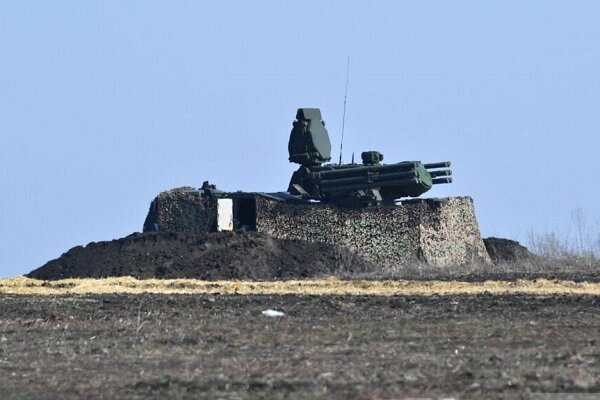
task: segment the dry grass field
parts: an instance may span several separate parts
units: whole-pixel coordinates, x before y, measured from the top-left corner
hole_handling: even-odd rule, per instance
[[[130,277],[120,277],[100,279],[65,279],[53,281],[45,281],[23,277],[17,277],[8,279],[0,279],[0,294],[46,295],[93,294],[112,294],[116,293],[135,294],[145,293],[162,294],[228,294],[251,295],[378,295],[382,296],[403,295],[493,294],[561,295],[566,294],[591,295],[600,295],[600,282],[581,282],[541,279],[529,280],[469,282],[457,281],[391,280],[380,281],[374,280],[341,280],[334,277],[323,279],[277,281],[209,281],[190,279],[138,279]]]

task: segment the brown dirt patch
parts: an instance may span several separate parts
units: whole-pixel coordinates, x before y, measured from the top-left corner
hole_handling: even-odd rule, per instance
[[[195,236],[171,233],[136,233],[117,240],[90,243],[86,246],[74,247],[60,257],[29,273],[28,277],[46,280],[70,278],[99,278],[113,276],[130,276],[141,279],[148,278],[174,279],[179,278],[193,278],[209,280],[226,279],[242,279],[261,280],[303,278],[330,275],[343,270],[350,273],[373,270],[373,266],[360,256],[344,248],[324,243],[315,243],[299,240],[280,240],[258,232],[239,233],[213,233],[203,236]]]

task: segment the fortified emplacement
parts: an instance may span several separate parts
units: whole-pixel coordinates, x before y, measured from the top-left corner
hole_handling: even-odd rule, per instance
[[[418,197],[431,189],[433,185],[452,183],[450,162],[423,163],[419,161],[407,161],[391,164],[382,164],[383,154],[377,151],[366,151],[361,154],[362,164],[322,164],[331,160],[331,144],[320,110],[316,108],[303,108],[298,110],[292,129],[288,146],[290,162],[300,164],[300,168],[293,174],[288,189],[288,193],[307,199],[328,202],[344,207],[368,207],[384,205],[395,205],[398,199],[409,197]]]
[[[293,174],[287,191],[269,193],[255,192],[223,192],[207,181],[198,189],[187,187],[162,192],[152,202],[144,226],[144,231],[178,232],[197,235],[218,231],[258,231],[280,239],[298,239],[316,242],[325,242],[345,246],[383,267],[390,267],[416,259],[433,264],[448,265],[490,261],[479,232],[472,200],[469,196],[438,199],[417,198],[435,186],[452,182],[450,162],[423,163],[419,161],[405,161],[392,164],[383,164],[383,154],[376,151],[362,152],[362,164],[324,164],[331,160],[331,144],[320,110],[315,108],[298,109],[288,143],[289,161],[301,165]]]

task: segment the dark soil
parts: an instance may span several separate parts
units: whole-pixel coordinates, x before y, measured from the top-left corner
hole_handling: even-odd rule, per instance
[[[536,256],[525,247],[516,241],[502,238],[491,237],[483,239],[484,244],[489,255],[493,262],[497,264],[500,263],[515,263],[535,259]]]
[[[80,246],[74,247],[60,257],[29,273],[29,277],[47,280],[88,277],[95,278],[114,276],[132,276],[138,278],[194,278],[210,280],[229,279],[241,279],[264,280],[314,277],[331,274],[342,269],[349,273],[373,270],[373,266],[359,256],[345,248],[325,243],[315,243],[298,240],[280,240],[258,232],[239,233],[213,233],[200,237],[173,233],[136,233],[118,240],[91,243],[84,247]]]
[[[399,398],[530,399],[534,393],[555,393],[552,398],[565,398],[564,393],[600,392],[599,296],[439,296],[429,297],[273,296],[121,295],[50,297],[0,295],[0,391],[2,399],[140,399],[144,398],[233,399],[259,398],[280,399],[394,399]],[[269,318],[260,313],[268,308],[285,312],[285,317]]]
[[[442,267],[420,263],[416,261],[392,268],[386,268],[372,264],[346,248],[324,243],[275,239],[265,234],[254,232],[236,233],[213,233],[203,236],[169,233],[136,233],[118,240],[99,242],[73,248],[58,258],[31,272],[29,277],[47,280],[86,277],[97,278],[113,276],[133,276],[139,278],[195,278],[209,280],[231,279],[280,280],[299,278],[312,278],[333,275],[345,279],[371,279],[458,280],[471,281],[533,279],[543,278],[582,281],[600,281],[600,260],[547,260],[534,256],[516,242],[504,239],[490,238],[484,240],[491,254],[495,254],[495,265],[483,264]]]

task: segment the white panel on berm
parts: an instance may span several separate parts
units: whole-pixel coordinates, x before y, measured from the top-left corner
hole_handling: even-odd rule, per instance
[[[217,199],[217,231],[233,231],[233,203],[232,199]]]

